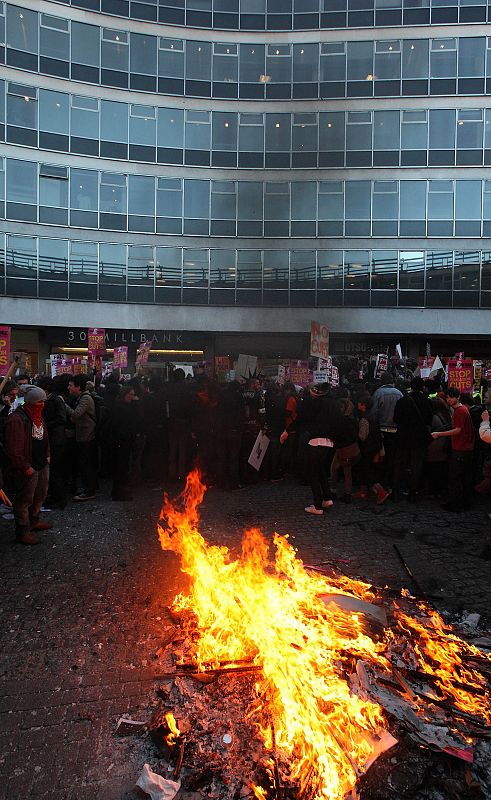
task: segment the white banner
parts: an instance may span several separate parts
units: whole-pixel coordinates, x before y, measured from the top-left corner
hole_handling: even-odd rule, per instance
[[[267,435],[262,431],[260,431],[257,437],[248,460],[248,463],[259,472],[261,466],[270,441]]]

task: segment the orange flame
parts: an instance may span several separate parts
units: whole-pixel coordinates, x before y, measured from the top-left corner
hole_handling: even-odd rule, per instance
[[[184,508],[179,511],[165,497],[158,528],[160,542],[163,550],[171,550],[181,555],[183,572],[191,577],[190,595],[176,597],[177,608],[195,613],[201,635],[196,644],[195,658],[200,669],[227,661],[246,660],[261,665],[260,696],[267,698],[274,724],[276,750],[291,763],[293,780],[298,781],[301,793],[308,785],[316,787],[316,795],[327,800],[340,800],[355,784],[356,778],[373,751],[372,737],[383,724],[382,713],[378,705],[351,694],[344,672],[352,669],[352,657],[369,658],[387,667],[383,643],[375,642],[365,633],[361,619],[319,599],[321,594],[348,591],[360,598],[370,596],[368,585],[344,577],[329,584],[324,576],[308,573],[285,537],[274,534],[275,558],[270,559],[268,543],[257,528],[245,532],[240,558],[233,560],[227,547],[208,546],[198,530],[198,506],[202,501],[205,489],[197,472],[189,474],[183,496]],[[271,736],[264,730],[264,743],[272,749]]]

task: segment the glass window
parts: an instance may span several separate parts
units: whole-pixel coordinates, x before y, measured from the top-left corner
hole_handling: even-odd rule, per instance
[[[343,251],[334,250],[317,251],[318,273],[318,289],[343,289]]]
[[[426,291],[452,289],[452,282],[453,252],[431,251],[426,251]]]
[[[129,214],[155,217],[155,179],[151,177],[135,175],[129,175],[128,180],[128,186],[129,190],[128,195],[128,208]]]
[[[265,218],[269,220],[289,220],[290,216],[290,201],[289,184],[284,182],[278,183],[273,183],[269,182],[265,184]]]
[[[317,183],[313,181],[297,181],[291,183],[291,220],[316,220],[317,216]]]
[[[293,46],[293,82],[298,83],[302,82],[307,83],[313,83],[317,84],[319,79],[319,48],[318,44],[302,44]]]
[[[266,115],[266,152],[291,152],[291,114],[281,114],[271,113]]]
[[[211,206],[212,220],[225,219],[236,220],[236,186],[235,182],[229,181],[211,181]]]
[[[424,289],[425,277],[425,265],[424,252],[420,251],[400,251],[399,256],[399,289]]]
[[[263,285],[265,289],[287,289],[289,282],[289,252],[282,250],[265,250],[263,254]]]
[[[461,37],[459,40],[458,63],[458,73],[459,77],[480,77],[485,75],[485,47],[486,41],[484,37]]]
[[[240,44],[240,52],[239,65],[240,75],[240,83],[257,83],[261,82],[261,78],[265,78],[266,74],[265,61],[265,46],[256,44],[252,45],[248,44]]]
[[[7,236],[7,248],[6,252],[7,260],[7,276],[12,277],[37,279],[37,241],[35,237],[11,235]]]
[[[398,185],[397,181],[373,181],[373,219],[380,220],[397,220],[398,216]]]
[[[430,66],[430,74],[432,78],[455,78],[457,71],[457,62],[456,39],[436,39],[431,41]]]
[[[292,79],[292,63],[291,46],[286,43],[281,45],[268,45],[266,59],[266,73],[274,83],[286,83],[290,84]]]
[[[211,76],[212,52],[210,43],[188,40],[186,43],[186,77],[188,80],[211,81]]]
[[[261,288],[262,284],[262,264],[261,251],[257,250],[247,250],[241,249],[237,251],[237,288]]]
[[[157,37],[144,34],[130,33],[130,69],[132,73],[155,76],[157,73]]]
[[[482,109],[462,109],[457,111],[457,149],[467,149],[482,148],[483,144],[483,113]]]
[[[126,285],[126,244],[113,244],[101,243],[99,246],[99,279],[101,284],[113,284]]]
[[[210,252],[210,283],[212,287],[221,288],[231,288],[235,287],[236,271],[236,251],[223,249],[217,250],[213,248]]]
[[[401,146],[403,150],[423,149],[427,150],[427,136],[428,128],[426,111],[402,111],[401,136]]]
[[[128,284],[153,287],[155,267],[154,252],[154,247],[145,245],[130,245],[128,248]]]
[[[8,83],[7,106],[7,123],[13,126],[37,130],[38,124],[38,113],[37,90],[30,87],[26,87],[18,84]]]
[[[160,147],[182,149],[184,145],[184,111],[179,109],[172,109],[158,108],[157,144]]]
[[[295,113],[293,117],[292,142],[292,151],[297,152],[308,151],[317,152],[318,148],[318,127],[317,114]]]
[[[93,25],[71,21],[71,59],[74,63],[96,67],[100,66],[100,29]]]
[[[455,110],[445,109],[436,109],[429,112],[429,145],[431,149],[455,149],[455,124],[456,114]]]
[[[213,47],[213,81],[235,83],[238,81],[238,52],[237,45],[229,43],[225,44],[215,43]]]
[[[137,144],[155,147],[156,143],[156,109],[150,106],[136,105],[130,105],[130,112],[129,126],[130,136],[130,144]]]
[[[263,221],[263,184],[258,182],[246,181],[240,181],[238,184],[238,220],[247,221]]]
[[[402,63],[402,77],[407,80],[424,79],[428,77],[429,71],[429,41],[425,39],[403,40]]]
[[[479,290],[480,286],[480,251],[467,251],[461,252],[454,252],[454,290]]]
[[[173,217],[182,218],[182,201],[183,195],[182,184],[182,180],[178,178],[158,178],[157,189],[157,216],[164,217]]]
[[[156,247],[156,285],[180,287],[182,282],[182,270],[183,256],[181,248],[173,247]]]
[[[345,290],[360,289],[369,289],[370,285],[370,261],[368,251],[345,250],[344,277],[344,286]]]
[[[347,151],[360,150],[372,150],[372,112],[361,111],[359,112],[348,112],[347,116],[346,133],[346,147]]]
[[[372,252],[371,279],[371,286],[372,290],[388,290],[397,288],[398,272],[398,252],[393,250],[377,250]]]
[[[68,208],[68,172],[66,167],[54,167],[51,165],[42,164],[40,167],[40,181],[39,192],[40,196],[39,201],[41,206],[56,208]]]
[[[191,218],[208,220],[210,215],[209,212],[209,204],[210,182],[204,180],[186,179],[184,182],[184,217],[189,219]]]
[[[339,81],[344,82],[346,78],[346,57],[345,48],[346,46],[344,42],[334,42],[330,43],[321,43],[320,68],[320,80],[325,82],[334,81]]]
[[[355,81],[373,80],[373,44],[370,40],[363,42],[347,42],[347,74],[348,80]]]
[[[126,143],[128,142],[128,104],[111,101],[101,100],[101,140]]]
[[[262,114],[239,113],[239,152],[257,152],[264,153],[264,148],[265,135],[264,128],[264,119]]]
[[[383,80],[400,79],[401,71],[401,63],[400,42],[395,40],[376,42],[375,57],[375,78]]]
[[[68,278],[68,240],[60,239],[39,238],[39,278],[60,281],[66,281]]]
[[[428,218],[434,220],[453,220],[453,182],[448,180],[429,180],[428,205]]]
[[[335,151],[344,151],[345,147],[345,116],[344,112],[323,112],[319,114],[319,149],[326,152]]]
[[[69,95],[57,92],[39,89],[39,112],[40,130],[52,133],[67,135],[69,131]]]
[[[210,112],[206,111],[192,111],[188,110],[186,113],[185,134],[185,143],[186,149],[206,150],[210,151],[211,133],[211,127]]]
[[[12,5],[7,4],[7,46],[23,52],[38,53],[38,15],[36,12]]]
[[[98,245],[94,242],[70,241],[70,280],[76,282],[93,283],[97,283],[98,271]]]
[[[204,287],[208,286],[209,266],[209,251],[206,249],[193,249],[189,248],[184,250],[183,255],[183,284],[189,286]]]
[[[342,181],[323,181],[319,183],[319,189],[318,208],[319,220],[344,220],[344,194]]]
[[[481,202],[482,186],[481,180],[457,180],[455,184],[455,220],[469,220],[480,221],[482,214]]]
[[[159,38],[158,63],[158,74],[162,77],[182,79],[184,76],[184,44],[182,40],[178,40]]]
[[[309,250],[291,251],[290,256],[290,289],[314,289],[316,284],[316,255],[315,251]]]
[[[114,173],[101,173],[100,198],[100,212],[126,214],[127,206],[126,176]]]
[[[237,114],[233,113],[217,112],[212,112],[212,150],[237,152]]]
[[[72,168],[70,176],[70,206],[72,209],[97,212],[98,208],[98,172],[94,170]]]
[[[399,150],[400,144],[400,111],[376,111],[374,114],[374,143],[373,145],[375,150]]]
[[[101,54],[101,63],[103,68],[128,73],[129,63],[129,58],[128,35],[126,32],[104,28],[102,33]]]
[[[68,20],[54,17],[45,14],[41,14],[40,37],[40,55],[51,58],[69,61],[70,40],[68,29]]]
[[[351,181],[346,183],[346,219],[354,220],[365,219],[370,219],[370,203],[371,185],[370,181]]]
[[[36,163],[11,159],[7,159],[7,201],[16,203],[37,204],[37,178],[38,166]]]
[[[71,135],[81,138],[85,138],[97,140],[99,137],[99,101],[94,98],[88,98],[72,95],[71,116]]]
[[[426,217],[426,181],[400,181],[400,218],[406,220],[424,220]]]

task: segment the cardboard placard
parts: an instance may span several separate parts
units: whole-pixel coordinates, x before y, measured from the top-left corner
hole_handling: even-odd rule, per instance
[[[127,367],[128,363],[128,346],[119,346],[114,348],[113,365],[114,369],[119,368],[123,368]]]
[[[141,344],[139,348],[136,360],[136,365],[139,366],[148,362],[149,354],[152,346],[152,342],[147,340],[147,341]]]
[[[468,392],[472,394],[474,381],[473,363],[471,359],[450,359],[448,363],[448,383],[449,387],[457,388],[461,392]]]
[[[257,366],[257,358],[258,357],[244,354],[239,354],[235,369],[236,374],[239,380],[243,380],[247,381],[249,377],[256,374]]]
[[[99,328],[88,328],[88,350],[95,355],[103,355],[106,349],[105,344],[105,329]]]
[[[0,370],[2,370],[9,367],[10,363],[10,351],[11,327],[2,325],[0,328]]]
[[[329,350],[329,327],[323,323],[315,321],[311,321],[311,331],[310,354],[312,356],[327,359]]]
[[[291,360],[288,368],[289,376],[289,380],[293,383],[298,386],[304,387],[308,386],[311,381],[309,373],[309,366],[308,361],[298,360]]]
[[[251,466],[258,471],[260,468],[264,459],[265,454],[269,445],[269,438],[262,430],[258,434],[250,455],[248,461]]]
[[[378,354],[377,357],[375,370],[374,375],[375,379],[380,379],[381,373],[387,371],[388,367],[388,354]]]

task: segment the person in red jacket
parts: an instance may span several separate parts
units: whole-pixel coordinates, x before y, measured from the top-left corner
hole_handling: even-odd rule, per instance
[[[451,439],[451,454],[449,468],[449,485],[448,489],[449,499],[442,507],[445,511],[458,512],[469,510],[471,506],[473,483],[472,465],[475,435],[472,420],[468,408],[460,402],[460,391],[452,386],[446,392],[446,402],[453,412],[452,425],[451,430],[435,431],[431,433],[432,439],[447,437]]]
[[[12,468],[16,493],[13,505],[17,542],[27,545],[35,545],[41,541],[33,532],[51,529],[52,524],[40,521],[39,516],[42,505],[47,493],[49,480],[49,445],[47,428],[43,421],[42,413],[46,396],[45,391],[36,386],[31,386],[24,395],[24,404],[18,408],[8,417],[5,430],[5,439],[6,451]]]

